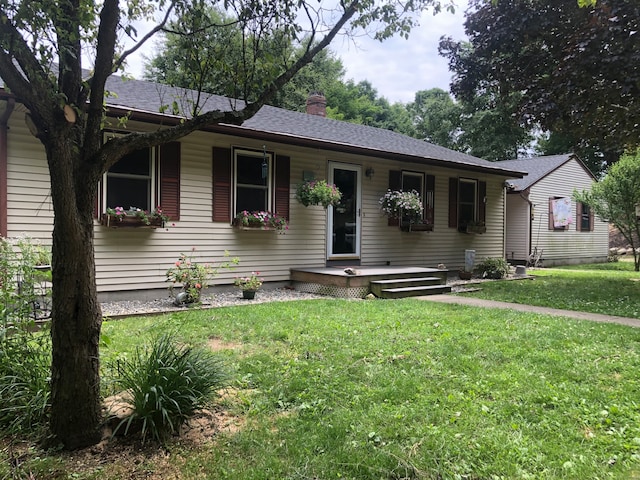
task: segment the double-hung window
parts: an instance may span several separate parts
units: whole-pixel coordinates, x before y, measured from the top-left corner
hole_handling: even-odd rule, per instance
[[[455,178],[453,177],[449,179],[449,228],[456,228],[462,232],[467,232],[469,227],[484,227],[486,216],[486,206],[487,186],[486,182],[470,178]]]
[[[423,224],[431,226],[426,230],[432,230],[434,222],[435,176],[420,172],[392,170],[389,173],[389,183],[388,187],[390,190],[415,191],[419,194],[421,200],[424,208],[422,220]],[[399,219],[388,218],[388,225],[397,226],[399,222]]]
[[[132,207],[147,211],[151,211],[157,207],[161,207],[164,214],[174,221],[179,220],[180,214],[180,160],[181,144],[177,142],[171,142],[157,147],[140,149],[124,156],[110,168],[103,176],[99,186],[99,204],[97,208],[97,213],[105,213],[107,208],[123,207],[126,211]],[[106,140],[120,134],[107,133]]]
[[[149,211],[155,207],[153,200],[155,196],[155,185],[153,180],[155,176],[154,149],[145,148],[126,155],[115,164],[104,174],[103,205],[107,208],[113,208],[120,206],[127,210],[131,207]]]
[[[255,152],[244,150],[234,150],[235,192],[235,214],[245,210],[250,211],[271,211],[272,207],[271,202],[272,196],[271,165],[271,155],[260,152]]]
[[[577,219],[576,226],[578,231],[585,232],[589,232],[594,230],[594,218],[593,213],[589,205],[579,202],[578,202],[576,206],[577,210]]]

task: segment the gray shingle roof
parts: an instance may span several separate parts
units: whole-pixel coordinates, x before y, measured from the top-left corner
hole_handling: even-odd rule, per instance
[[[513,187],[513,191],[521,191],[528,188],[573,158],[577,159],[573,153],[567,154],[536,157],[521,159],[501,161],[496,163],[502,164],[504,168],[529,172],[524,178],[516,179],[518,178],[507,180]]]
[[[269,134],[277,137],[278,141],[295,143],[302,140],[314,142],[327,148],[336,150],[351,148],[389,159],[400,158],[418,162],[451,164],[455,167],[485,171],[499,175],[516,176],[525,172],[512,167],[505,162],[491,162],[388,130],[345,122],[269,106],[264,106],[256,115],[239,126],[225,126],[226,130],[236,135]],[[172,104],[176,102],[180,111],[190,111],[189,106],[198,101],[202,106],[201,111],[218,110],[227,111],[244,106],[242,102],[216,95],[204,94],[198,99],[198,92],[172,87],[142,80],[128,79],[113,75],[107,81],[106,90],[111,93],[106,100],[107,106],[159,116],[172,116]]]
[[[241,126],[229,126],[241,136],[243,132],[266,133],[277,135],[282,138],[310,140],[323,143],[337,148],[341,146],[359,148],[384,155],[390,158],[401,155],[413,157],[417,160],[433,160],[455,164],[461,167],[478,168],[502,175],[515,175],[520,170],[507,168],[495,162],[491,162],[388,130],[345,122],[269,106],[264,106],[256,115],[249,119]],[[117,93],[117,97],[107,99],[108,105],[154,113],[159,112],[162,105],[170,105],[175,100],[182,106],[186,106],[197,99],[197,92],[139,80],[125,80],[117,76],[111,76],[107,83],[107,89]],[[243,103],[225,97],[203,93],[200,101],[203,105],[202,111],[218,109],[225,110],[242,107]]]

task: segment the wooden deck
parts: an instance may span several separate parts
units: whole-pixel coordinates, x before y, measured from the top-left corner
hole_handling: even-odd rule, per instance
[[[362,298],[371,293],[387,298],[397,298],[402,296],[425,295],[432,293],[441,293],[450,291],[450,287],[446,287],[448,270],[421,267],[359,266],[353,267],[337,266],[329,267],[291,269],[291,280],[295,288],[301,291],[345,298]],[[396,290],[395,294],[386,295],[385,291]]]

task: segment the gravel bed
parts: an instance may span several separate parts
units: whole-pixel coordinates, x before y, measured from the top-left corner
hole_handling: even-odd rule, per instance
[[[242,299],[242,291],[221,292],[210,296],[204,296],[202,300],[202,308],[209,308],[240,305],[245,305],[277,301],[288,301],[323,298],[328,297],[298,291],[285,288],[280,289],[265,289],[258,292],[253,300]],[[167,312],[177,312],[187,310],[191,307],[183,306],[174,306],[172,298],[167,297],[148,301],[127,301],[105,302],[101,304],[103,316],[111,318]]]

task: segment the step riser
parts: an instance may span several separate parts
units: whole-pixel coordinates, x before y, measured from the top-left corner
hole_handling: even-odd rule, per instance
[[[405,290],[399,291],[394,291],[390,289],[383,289],[378,296],[379,298],[390,299],[394,299],[418,296],[434,295],[447,293],[451,293],[451,287],[445,286],[433,286],[429,288],[413,288]]]
[[[429,289],[436,289],[445,286],[446,282],[443,282],[439,277],[431,277],[417,278],[396,279],[389,279],[373,281],[370,282],[370,288],[372,293],[378,297],[385,298],[389,291],[401,289],[408,291],[411,289],[426,289],[423,287],[429,287]],[[397,292],[393,292],[394,298],[400,298]],[[420,293],[416,293],[415,295],[420,295]]]

